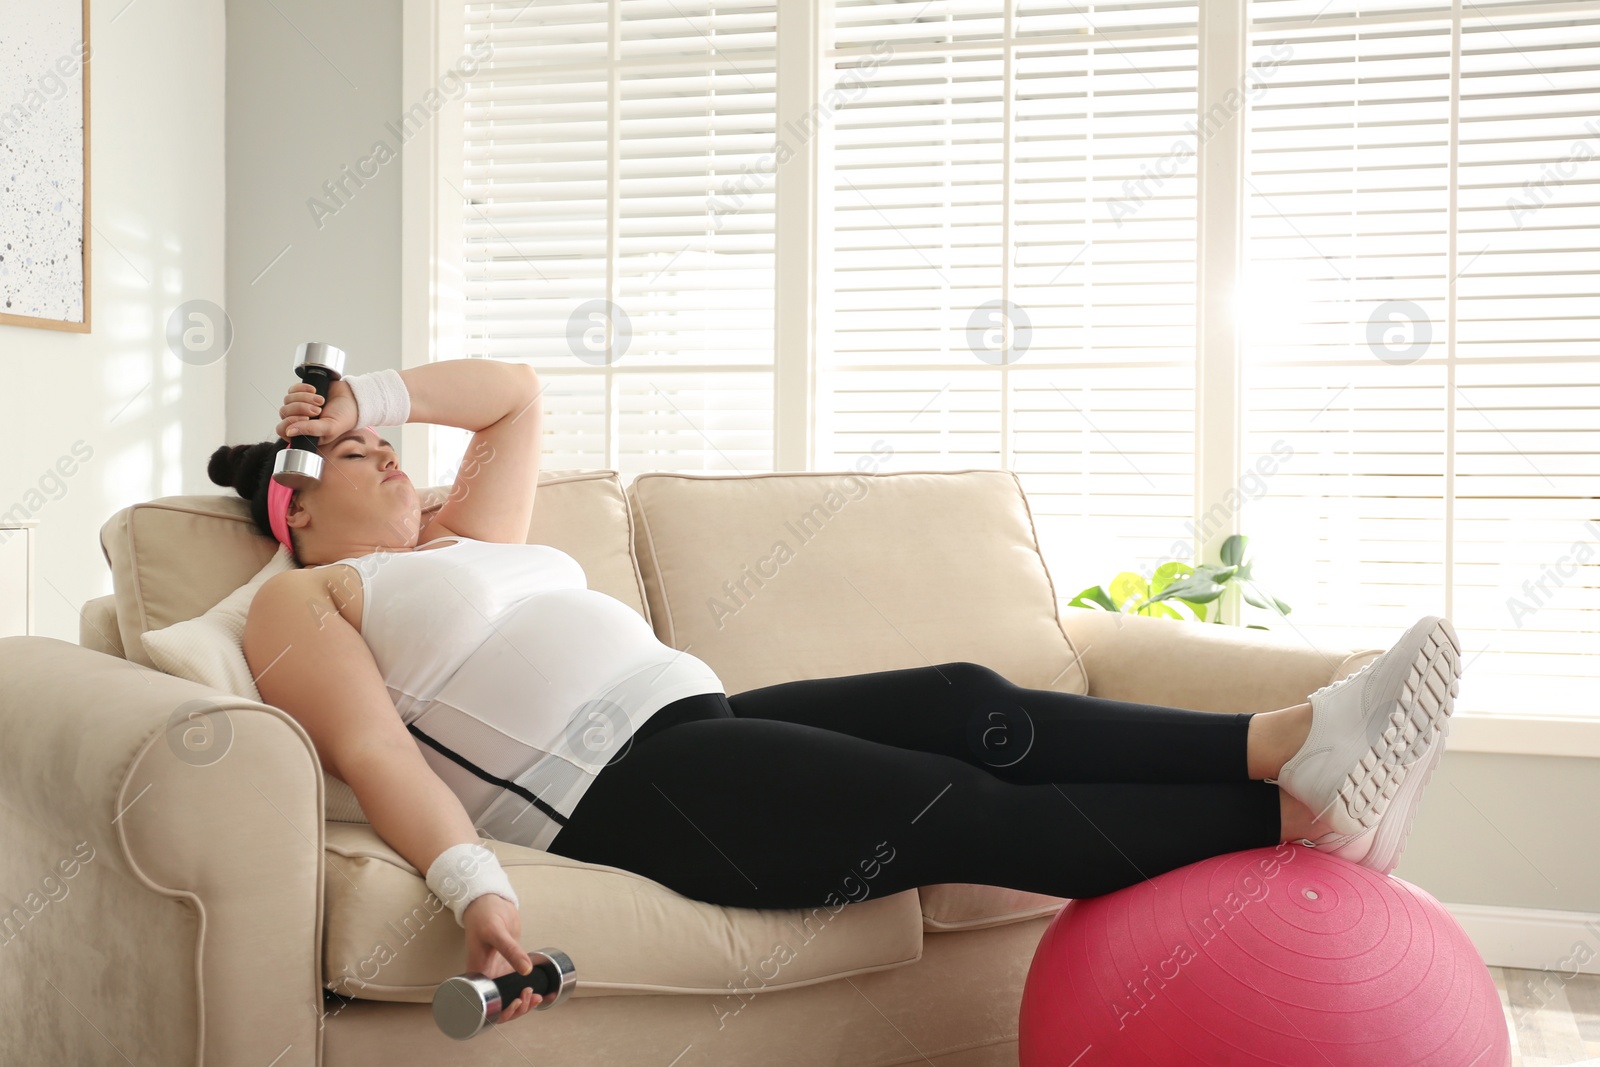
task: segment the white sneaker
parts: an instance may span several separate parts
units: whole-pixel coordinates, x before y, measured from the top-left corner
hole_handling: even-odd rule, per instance
[[[1311,693],[1312,723],[1306,742],[1269,782],[1278,784],[1341,834],[1358,835],[1378,827],[1368,846],[1372,866],[1393,870],[1410,828],[1418,802],[1444,748],[1461,670],[1459,641],[1449,620],[1427,615],[1411,626],[1391,649],[1349,677]]]
[[[1312,847],[1328,854],[1338,856],[1349,861],[1378,869],[1385,874],[1393,869],[1393,864],[1386,869],[1379,867],[1373,862],[1368,862],[1375,836],[1374,829],[1366,829],[1354,834],[1342,833],[1335,831],[1326,833],[1315,839],[1305,838],[1297,839],[1297,843]]]

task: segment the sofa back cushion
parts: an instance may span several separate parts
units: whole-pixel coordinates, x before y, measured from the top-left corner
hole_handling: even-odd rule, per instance
[[[724,476],[648,473],[638,475],[627,489],[635,520],[636,553],[659,638],[709,663],[732,693],[794,679],[846,675],[965,660],[987,665],[1021,686],[1085,694],[1086,676],[1058,618],[1055,592],[1039,548],[1027,499],[1015,474],[1001,469],[880,473],[803,472]]]
[[[260,533],[250,519],[248,504],[234,493],[163,497],[121,509],[101,527],[101,545],[113,576],[117,627],[125,657],[153,668],[140,635],[199,616],[251,579],[279,548],[275,540]],[[542,471],[526,542],[552,545],[572,555],[584,569],[591,587],[617,598],[650,619],[632,550],[631,517],[620,482],[615,471]],[[424,525],[449,496],[450,485],[421,489]]]

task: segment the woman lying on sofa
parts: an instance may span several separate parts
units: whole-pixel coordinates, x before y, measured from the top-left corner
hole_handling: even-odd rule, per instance
[[[751,908],[813,907],[837,898],[840,880],[860,870],[882,895],[939,883],[980,883],[1069,898],[1097,896],[1211,856],[1291,841],[1387,872],[1397,866],[1422,792],[1440,755],[1461,669],[1459,642],[1448,620],[1423,616],[1381,657],[1295,706],[1265,713],[1217,714],[1020,687],[972,661],[787,682],[729,695],[707,663],[661,643],[637,611],[588,585],[578,561],[554,547],[527,543],[541,452],[541,382],[531,368],[492,361],[454,360],[339,380],[325,402],[305,383],[287,391],[275,440],[217,449],[209,476],[248,499],[256,526],[285,545],[297,567],[266,580],[250,605],[243,650],[263,698],[293,716],[311,736],[326,772],[350,785],[376,832],[421,872],[466,930],[469,968],[493,977],[527,969],[516,893],[479,835],[636,872],[699,901]],[[458,426],[474,433],[448,498],[424,526],[418,493],[373,427],[410,421]],[[313,436],[325,467],[319,484],[294,492],[271,480],[275,455],[300,434]],[[424,746],[463,771],[449,786],[424,756]],[[535,1006],[531,990],[498,1017],[506,1023]]]

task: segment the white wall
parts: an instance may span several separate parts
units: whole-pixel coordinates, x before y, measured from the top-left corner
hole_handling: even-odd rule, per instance
[[[385,126],[400,116],[400,5],[394,0],[344,0],[334,5],[301,0],[228,2],[227,145],[227,307],[237,335],[227,361],[227,443],[256,442],[273,437],[283,393],[299,380],[292,374],[296,345],[307,340],[330,342],[348,352],[347,375],[400,366],[400,160],[377,165],[372,178],[350,177],[380,139],[397,148],[399,141]],[[336,201],[324,189],[324,182],[343,180],[346,189]],[[317,218],[307,204],[314,197],[335,211]]]
[[[166,348],[165,323],[179,303],[197,298],[224,300],[224,9],[220,0],[165,0],[90,5],[90,115],[91,333],[84,334],[0,325],[0,363],[7,375],[4,460],[0,462],[0,514],[35,518],[35,634],[77,642],[82,602],[112,590],[98,538],[100,527],[117,509],[129,504],[203,484],[206,458],[223,437],[226,361],[202,367],[180,361]]]
[[[1600,913],[1600,840],[1594,825],[1600,806],[1600,760],[1557,756],[1505,755],[1446,749],[1420,805],[1406,851],[1393,875],[1422,887],[1444,902]],[[1555,941],[1563,954],[1580,935],[1587,938],[1595,962],[1588,970],[1600,974],[1600,930],[1573,932]],[[1561,953],[1539,946],[1529,966],[1554,966]]]

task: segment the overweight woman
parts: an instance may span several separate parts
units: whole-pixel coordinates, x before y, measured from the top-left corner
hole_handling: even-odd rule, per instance
[[[777,684],[730,695],[706,662],[661,643],[635,610],[589,586],[579,563],[554,547],[527,543],[541,455],[541,381],[530,367],[483,360],[454,360],[335,381],[325,402],[305,383],[287,391],[273,440],[218,448],[209,475],[247,500],[259,531],[281,542],[297,566],[266,581],[249,607],[243,651],[264,699],[293,716],[311,735],[325,772],[349,784],[377,834],[418,869],[465,930],[469,968],[493,977],[528,970],[517,896],[480,835],[639,873],[693,899],[745,908],[809,907],[839,901],[852,883],[885,895],[933,883],[981,883],[1070,898],[1097,896],[1214,855],[1290,841],[1387,872],[1397,866],[1421,794],[1441,753],[1461,669],[1459,642],[1448,620],[1423,616],[1382,657],[1292,707],[1257,714],[1202,712],[1019,687],[986,666],[965,661]],[[428,520],[393,448],[373,428],[412,421],[460,427],[473,433],[447,501]],[[275,455],[299,434],[312,436],[325,463],[319,484],[296,492],[271,481]],[[496,1019],[508,1023],[537,1004],[530,990]]]

